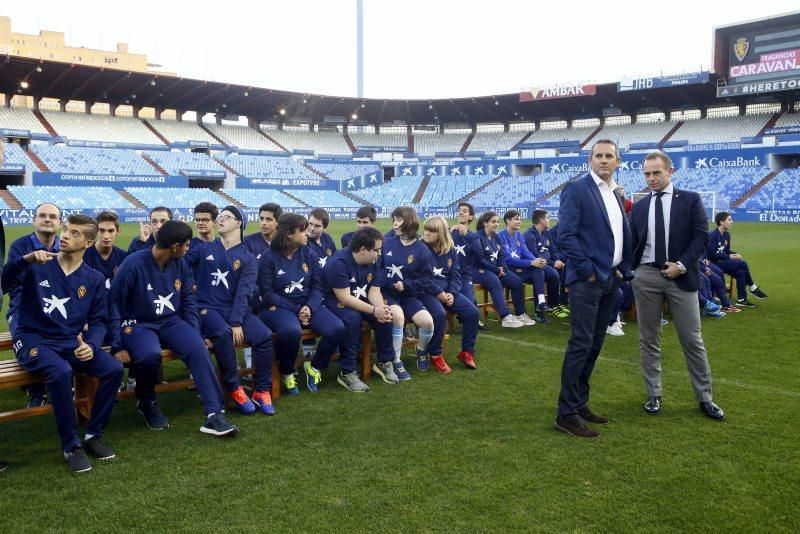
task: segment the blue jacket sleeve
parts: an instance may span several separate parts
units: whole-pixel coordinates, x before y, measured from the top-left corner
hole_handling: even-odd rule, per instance
[[[182,268],[181,279],[181,317],[195,329],[199,332],[200,328],[199,318],[195,294],[192,289],[195,284],[191,269],[184,261]]]
[[[306,302],[306,304],[313,313],[322,303],[322,270],[319,265],[319,263],[312,258],[310,262],[310,268],[309,293]]]
[[[579,193],[576,189],[575,182],[571,183],[567,182],[561,193],[560,199],[558,240],[560,250],[571,264],[579,280],[587,280],[595,274],[594,266],[584,252],[579,242],[578,237],[581,221],[581,201]]]
[[[237,288],[228,318],[228,323],[232,326],[241,326],[245,312],[249,310],[250,299],[255,291],[257,276],[257,272],[256,259],[251,255],[247,254],[243,256],[242,272],[240,275]]]
[[[709,235],[709,239],[707,245],[707,256],[709,260],[715,262],[730,260],[729,246],[722,252],[717,252],[717,240],[722,238],[721,234],[716,230],[712,230]]]
[[[95,278],[95,287],[93,293],[93,297],[87,321],[88,327],[87,331],[83,335],[83,340],[87,344],[95,351],[101,347],[107,331],[108,315],[108,293],[105,287],[105,281],[102,276],[98,274]]]
[[[446,291],[454,295],[459,293],[463,285],[461,275],[460,265],[457,254],[454,254],[451,250],[450,257],[452,258],[453,262],[450,269],[450,273]]]
[[[21,286],[24,279],[24,273],[28,264],[22,257],[18,257],[15,259],[11,260],[3,266],[0,282],[3,293],[12,293]]]
[[[498,266],[488,260],[486,257],[483,245],[483,240],[480,236],[476,236],[469,245],[474,258],[474,266],[478,269],[482,269],[498,274],[499,270]]]
[[[131,289],[134,282],[135,273],[130,267],[130,262],[124,260],[112,281],[109,299],[110,315],[108,323],[108,328],[111,335],[111,344],[112,354],[124,349],[121,337],[122,320],[132,318],[127,316],[126,305],[129,302]]]

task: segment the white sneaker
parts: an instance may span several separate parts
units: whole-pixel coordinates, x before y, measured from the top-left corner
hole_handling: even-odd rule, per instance
[[[621,326],[617,321],[610,326],[606,330],[607,335],[616,336],[624,336],[625,334]]]
[[[536,324],[535,320],[534,320],[527,315],[527,313],[524,313],[515,317],[520,322],[525,326],[532,326]]]
[[[519,328],[525,325],[521,322],[513,315],[510,314],[503,318],[501,325],[502,327],[511,328]]]

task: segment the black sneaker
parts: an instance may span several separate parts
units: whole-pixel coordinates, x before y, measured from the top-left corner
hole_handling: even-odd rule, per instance
[[[224,413],[216,413],[208,416],[199,432],[213,435],[219,437],[234,437],[238,432],[238,427],[230,423],[227,419]]]
[[[64,453],[64,457],[70,469],[76,473],[88,472],[92,469],[92,465],[84,450],[80,445],[70,451]]]
[[[42,397],[37,396],[35,397],[30,397],[28,401],[27,408],[41,407],[47,405],[47,397]]]
[[[545,313],[537,311],[534,316],[534,320],[538,323],[544,325],[544,324],[548,324],[551,322],[549,318],[545,315]]]
[[[4,461],[0,461],[0,472],[1,472],[5,471],[8,467],[9,464],[8,463]]]
[[[481,321],[480,322],[479,320],[478,325],[479,330],[487,330],[489,329],[488,326]]]
[[[751,290],[751,294],[755,297],[760,299],[764,299],[768,298],[767,294],[763,292],[760,288],[756,288],[755,290]]]
[[[162,430],[169,427],[168,419],[166,417],[160,409],[156,400],[151,403],[140,401],[137,404],[137,410],[142,414],[145,419],[145,423],[148,428],[155,430]]]
[[[738,299],[736,302],[736,306],[739,307],[756,307],[756,305],[745,298],[743,299]]]
[[[83,448],[91,455],[100,460],[109,460],[115,458],[115,453],[113,449],[103,443],[102,437],[94,436],[93,437],[83,442]]]

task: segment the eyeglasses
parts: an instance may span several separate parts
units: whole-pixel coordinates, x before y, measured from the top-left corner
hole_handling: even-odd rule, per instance
[[[235,217],[228,215],[221,215],[223,216],[219,216],[217,220],[220,222],[224,222],[231,219],[235,219]]]
[[[206,224],[210,223],[212,220],[211,218],[195,218],[195,222],[197,223],[201,223]]]

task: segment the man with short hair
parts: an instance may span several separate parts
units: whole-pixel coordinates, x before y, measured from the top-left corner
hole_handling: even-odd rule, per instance
[[[736,307],[755,307],[755,305],[747,299],[747,288],[749,288],[752,295],[760,299],[766,299],[767,295],[755,283],[751,275],[748,263],[743,259],[741,255],[731,250],[731,237],[729,232],[733,225],[733,220],[731,214],[727,212],[720,212],[715,215],[715,221],[717,228],[710,232],[707,251],[708,259],[713,262],[723,271],[736,279],[737,287],[737,296]]]
[[[554,425],[557,430],[577,437],[592,438],[600,435],[596,429],[585,426],[585,422],[608,424],[608,419],[594,412],[589,405],[589,382],[597,359],[602,348],[620,282],[631,279],[630,265],[632,260],[631,235],[620,200],[614,192],[616,187],[613,175],[620,162],[617,144],[609,139],[600,139],[593,144],[589,158],[590,172],[583,177],[567,183],[561,193],[558,238],[559,247],[566,258],[566,283],[570,289],[570,311],[571,335],[566,348],[562,370],[557,417]]]
[[[93,467],[85,452],[103,460],[115,458],[114,450],[103,443],[104,430],[112,412],[119,383],[123,374],[123,366],[101,348],[106,329],[108,303],[103,276],[83,262],[84,251],[92,245],[97,234],[97,225],[91,217],[77,214],[70,216],[60,238],[60,252],[37,249],[11,261],[2,270],[3,293],[13,292],[18,315],[13,336],[15,354],[22,368],[44,378],[55,417],[65,461],[74,472],[86,472]],[[73,372],[81,372],[100,379],[91,414],[83,440],[78,437],[78,426],[73,395]]]
[[[157,404],[155,389],[157,372],[161,362],[161,346],[176,352],[189,369],[195,381],[206,415],[201,432],[217,436],[235,436],[239,429],[227,421],[223,406],[223,396],[207,348],[199,332],[200,328],[195,296],[192,291],[192,272],[183,258],[189,247],[193,232],[185,222],[168,220],[161,225],[152,248],[136,252],[126,258],[111,283],[112,315],[112,350],[115,357],[124,363],[130,361],[136,372],[136,390],[137,406],[148,427],[160,431],[170,425]]]
[[[537,209],[532,212],[532,226],[522,234],[527,248],[533,253],[547,262],[544,268],[550,302],[554,307],[553,314],[559,318],[569,318],[568,297],[566,291],[558,291],[564,286],[565,274],[565,264],[551,237],[549,228],[550,222],[547,210]]]
[[[61,231],[63,214],[61,208],[51,203],[43,203],[36,207],[34,213],[33,224],[34,232],[19,238],[12,243],[8,253],[8,262],[10,263],[36,250],[42,250],[48,252],[60,252],[60,244],[57,234]],[[19,301],[16,297],[21,290],[21,284],[15,286],[9,297],[9,306],[6,317],[10,333],[14,335],[16,324],[17,311],[16,306]],[[29,400],[27,407],[35,407],[47,404],[45,388],[42,384],[34,384],[27,387]]]
[[[277,227],[277,221],[283,213],[281,206],[275,203],[266,203],[259,207],[259,224],[260,232],[246,236],[243,240],[245,247],[259,260],[263,252],[269,250],[270,244]]]
[[[173,214],[171,210],[164,206],[158,206],[151,209],[149,216],[149,225],[140,221],[140,231],[138,236],[133,238],[128,248],[127,252],[130,254],[134,252],[151,248],[155,245],[157,234],[161,226],[167,221],[173,219]]]
[[[462,281],[461,293],[471,302],[477,306],[477,301],[474,292],[473,275],[472,271],[471,248],[471,244],[476,236],[475,232],[470,230],[470,226],[475,217],[475,209],[470,203],[464,202],[460,202],[457,208],[456,223],[451,228],[451,234],[454,244],[454,249],[458,255],[460,272]],[[479,328],[482,330],[488,329],[486,325],[479,320]]]
[[[357,230],[366,227],[374,227],[377,217],[377,212],[373,206],[361,206],[356,213],[356,222]],[[347,248],[350,241],[355,231],[342,234],[341,241],[342,248]]]
[[[195,244],[208,243],[214,241],[215,237],[216,224],[219,211],[216,205],[210,202],[201,202],[194,207],[193,214],[195,225],[197,232],[197,236],[193,237],[192,241],[190,245],[190,250]]]
[[[674,171],[670,157],[663,152],[652,152],[646,156],[642,164],[642,170],[651,194],[634,204],[630,223],[631,229],[635,275],[631,283],[635,295],[639,338],[641,368],[648,395],[644,408],[648,414],[657,414],[662,410],[661,355],[661,320],[665,301],[669,304],[674,324],[685,358],[695,396],[701,412],[713,420],[724,420],[723,410],[712,401],[712,377],[702,337],[698,293],[701,281],[698,264],[709,240],[705,210],[698,193],[676,189],[670,181]]]
[[[315,254],[318,262],[321,269],[324,268],[328,260],[337,250],[334,242],[332,238],[325,230],[328,226],[330,220],[328,212],[322,208],[313,208],[309,214],[308,219],[308,224],[306,232],[308,237],[307,245]],[[302,345],[304,358],[309,359],[314,357],[315,353],[314,349],[315,343],[314,339],[302,340]]]

